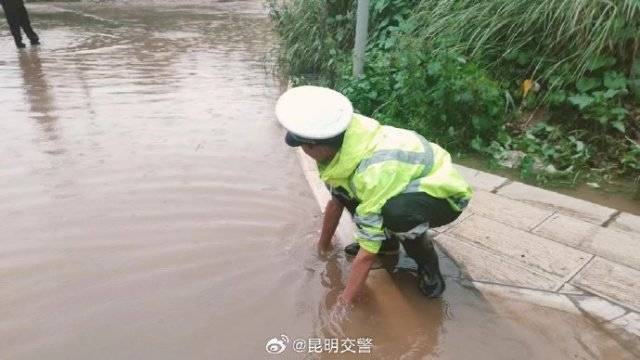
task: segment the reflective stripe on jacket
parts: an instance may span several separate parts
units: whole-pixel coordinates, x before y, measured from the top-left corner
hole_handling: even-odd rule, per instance
[[[353,218],[357,226],[356,240],[367,250],[376,254],[382,241],[386,239],[383,228],[381,210],[387,200],[400,193],[413,192],[424,192],[434,197],[447,199],[453,208],[459,211],[463,209],[471,197],[472,191],[470,187],[453,167],[449,153],[436,144],[428,142],[425,138],[413,131],[382,125],[370,118],[356,114],[347,128],[342,146],[329,164],[318,164],[321,179],[331,188],[343,188],[358,204]]]

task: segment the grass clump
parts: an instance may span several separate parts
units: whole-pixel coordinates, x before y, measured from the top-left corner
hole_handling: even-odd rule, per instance
[[[606,65],[617,64],[629,76],[638,52],[640,27],[640,2],[636,0],[600,0],[578,1],[556,0],[490,0],[486,1],[466,0],[424,0],[416,11],[414,20],[417,25],[415,34],[439,50],[455,50],[467,54],[473,59],[492,66],[496,72],[502,72],[501,67],[516,70],[516,78],[536,78],[546,81],[551,80],[550,87],[563,85],[577,81],[588,72]]]
[[[268,0],[271,17],[276,24],[275,28],[280,40],[280,45],[275,51],[276,62],[279,74],[290,79],[296,83],[307,83],[314,82],[318,85],[334,86],[337,78],[339,64],[347,63],[349,51],[353,47],[355,27],[355,2],[351,0],[306,0],[286,1]]]

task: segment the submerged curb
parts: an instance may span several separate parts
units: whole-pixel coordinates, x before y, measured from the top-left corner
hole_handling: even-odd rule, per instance
[[[462,166],[456,165],[461,174],[474,187],[476,194],[469,207],[457,221],[434,231],[434,238],[442,250],[460,266],[465,284],[472,286],[488,297],[495,296],[534,304],[576,314],[583,314],[617,336],[638,344],[633,351],[640,352],[640,315],[637,311],[640,306],[640,287],[638,281],[640,274],[640,217],[542,189],[511,181],[505,178]],[[306,178],[322,213],[330,195],[320,179],[315,162],[297,148],[296,153]],[[343,213],[336,235],[341,246],[347,245],[352,238],[355,226],[348,214]],[[623,241],[604,246],[597,241],[600,232],[593,229],[603,229],[604,234]],[[602,257],[603,253],[615,258],[623,264]],[[554,223],[559,219],[565,220],[558,229]],[[635,242],[638,246],[632,249],[624,247]],[[559,241],[554,239],[555,234],[563,238]],[[580,239],[569,244],[567,239]]]

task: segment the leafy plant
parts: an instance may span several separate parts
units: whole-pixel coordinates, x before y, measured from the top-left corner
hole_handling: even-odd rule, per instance
[[[505,108],[504,92],[498,83],[490,79],[484,71],[473,64],[468,63],[464,58],[445,54],[432,57],[418,49],[403,48],[392,52],[384,51],[371,52],[366,72],[366,78],[356,79],[346,76],[340,89],[353,101],[357,109],[366,114],[370,114],[387,123],[416,130],[429,138],[451,147],[463,149],[468,147],[471,140],[476,136],[488,142],[503,125]]]
[[[626,86],[628,81],[625,76],[618,72],[610,71],[605,73],[603,80],[599,79],[587,77],[580,79],[576,84],[576,88],[579,92],[567,98],[570,104],[574,105],[581,113],[583,118],[590,121],[595,121],[605,129],[610,126],[623,134],[626,132],[626,122],[629,112],[624,108],[622,100],[624,96],[628,94]]]

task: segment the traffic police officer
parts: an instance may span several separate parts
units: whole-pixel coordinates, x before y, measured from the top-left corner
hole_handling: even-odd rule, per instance
[[[413,131],[382,125],[375,120],[353,112],[351,102],[343,95],[330,89],[312,86],[301,86],[289,90],[280,97],[276,105],[276,114],[279,121],[287,130],[285,141],[290,146],[301,146],[304,152],[316,161],[320,176],[333,195],[326,208],[318,246],[322,251],[329,248],[343,209],[350,211],[356,224],[355,243],[347,246],[344,251],[355,256],[346,287],[339,298],[350,305],[361,290],[377,255],[396,253],[401,243],[409,256],[418,264],[418,285],[421,292],[428,297],[440,297],[445,288],[445,283],[440,271],[437,254],[427,232],[428,228],[441,226],[456,220],[471,198],[472,190],[455,169],[447,151]]]
[[[18,48],[25,48],[25,45],[22,41],[21,27],[23,29],[30,41],[31,45],[39,45],[39,38],[32,28],[31,26],[29,17],[23,0],[0,0],[3,9],[12,35],[14,39],[15,43]]]

